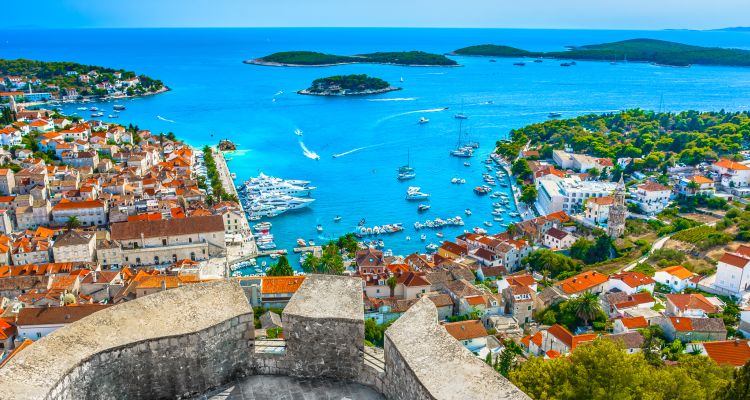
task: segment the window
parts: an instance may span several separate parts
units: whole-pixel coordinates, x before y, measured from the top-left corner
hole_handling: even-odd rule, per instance
[[[37,339],[41,338],[42,337],[42,333],[41,332],[37,332],[36,335]]]
[[[167,245],[167,239],[162,239],[162,245],[165,246]]]

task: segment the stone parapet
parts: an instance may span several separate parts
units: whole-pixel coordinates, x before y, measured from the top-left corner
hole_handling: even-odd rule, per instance
[[[385,375],[382,391],[388,400],[453,399],[493,400],[500,399],[525,400],[530,398],[466,349],[441,326],[437,322],[437,309],[429,299],[423,298],[405,313],[386,331],[384,344],[385,358]]]

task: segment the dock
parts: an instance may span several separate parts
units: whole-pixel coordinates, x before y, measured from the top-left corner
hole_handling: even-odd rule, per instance
[[[306,246],[302,247],[298,247],[293,249],[294,254],[295,253],[299,253],[312,252],[314,256],[319,257],[323,256],[322,255],[322,246]]]

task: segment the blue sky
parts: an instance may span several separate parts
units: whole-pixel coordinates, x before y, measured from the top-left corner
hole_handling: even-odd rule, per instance
[[[546,28],[634,29],[654,29],[677,28],[702,29],[750,25],[750,0],[472,0],[129,0],[119,1],[97,0],[5,0],[5,26],[34,28],[51,27],[308,27],[336,27],[341,26],[374,27],[479,27]],[[15,16],[8,22],[8,16]]]

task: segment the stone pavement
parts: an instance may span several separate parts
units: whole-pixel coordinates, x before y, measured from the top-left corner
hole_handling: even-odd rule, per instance
[[[200,396],[195,400],[324,400],[385,400],[383,396],[370,388],[359,384],[325,379],[302,379],[284,376],[260,375],[252,376],[206,395]]]

